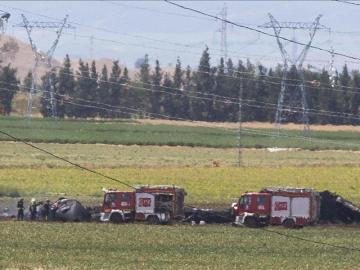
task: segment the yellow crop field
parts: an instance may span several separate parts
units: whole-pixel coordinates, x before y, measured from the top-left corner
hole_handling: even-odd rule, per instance
[[[208,205],[227,205],[245,191],[256,191],[263,187],[270,186],[283,186],[310,187],[320,190],[331,190],[356,203],[360,203],[360,167],[339,166],[337,167],[291,167],[269,168],[250,167],[246,168],[152,168],[118,168],[114,169],[108,168],[97,170],[100,172],[131,184],[172,184],[184,187],[189,192],[186,200],[188,204]],[[101,187],[112,187],[120,189],[127,189],[124,186],[88,172],[73,168],[43,168],[39,169],[13,168],[0,169],[0,190],[7,192],[17,191],[23,196],[27,197],[31,196],[46,197],[57,196],[57,194],[73,197],[84,196],[101,198]]]

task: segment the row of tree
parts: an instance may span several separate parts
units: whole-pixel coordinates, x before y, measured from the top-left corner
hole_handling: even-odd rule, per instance
[[[41,112],[45,118],[53,115],[49,88],[53,88],[57,117],[85,118],[89,117],[118,118],[143,117],[185,119],[209,121],[238,121],[239,103],[239,97],[241,92],[242,121],[253,121],[270,122],[274,121],[281,85],[283,70],[280,65],[274,68],[267,68],[260,64],[255,65],[249,61],[235,63],[230,59],[221,59],[217,66],[211,66],[208,48],[206,48],[201,56],[197,70],[193,70],[188,66],[184,69],[179,58],[177,60],[174,72],[170,73],[162,71],[159,61],[155,61],[155,67],[151,68],[147,54],[135,79],[130,79],[127,68],[121,68],[118,61],[114,61],[110,73],[105,65],[99,73],[94,60],[90,65],[80,60],[78,70],[74,73],[69,56],[64,59],[63,67],[46,75],[51,77],[51,86],[48,85],[47,77],[43,76],[42,83],[38,88],[45,89],[41,101]],[[306,94],[305,98],[308,103],[310,123],[333,124],[359,124],[358,118],[360,102],[360,73],[356,70],[349,72],[346,64],[340,73],[335,75],[335,84],[331,82],[327,71],[315,72],[307,69],[304,73]],[[288,72],[285,94],[283,98],[283,105],[282,122],[302,122],[302,114],[301,73],[293,65]],[[11,110],[11,92],[5,94],[0,88],[1,98],[7,99],[6,106],[1,107],[4,114],[9,114]],[[0,74],[1,79],[7,80],[8,73],[17,71],[8,66],[4,68]],[[29,88],[31,73],[24,83]]]

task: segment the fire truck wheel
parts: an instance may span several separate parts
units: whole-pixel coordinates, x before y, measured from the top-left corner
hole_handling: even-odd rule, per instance
[[[149,216],[147,219],[148,223],[153,225],[157,225],[160,224],[160,221],[158,217],[156,216]]]
[[[254,228],[260,227],[259,226],[258,222],[255,217],[251,216],[249,216],[245,218],[244,223],[247,227]]]
[[[292,229],[296,227],[296,225],[293,219],[287,219],[283,221],[283,225],[284,227]]]
[[[123,222],[123,218],[122,218],[121,214],[117,213],[113,213],[110,218],[110,221],[115,224],[118,224]]]

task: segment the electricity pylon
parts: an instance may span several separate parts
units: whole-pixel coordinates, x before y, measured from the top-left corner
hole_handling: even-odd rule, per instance
[[[50,71],[52,67],[52,58],[61,36],[64,28],[75,29],[72,25],[66,23],[68,18],[68,14],[61,22],[37,22],[39,21],[29,22],[23,13],[21,15],[23,20],[24,21],[14,26],[18,27],[22,27],[26,29],[30,45],[33,53],[34,61],[32,69],[32,77],[31,88],[28,95],[27,115],[30,119],[32,116],[33,100],[33,96],[36,92],[37,76],[37,70],[41,62],[45,62],[48,69]],[[45,57],[41,54],[36,45],[32,37],[32,29],[56,29],[56,38],[47,52]],[[56,104],[54,96],[54,88],[51,77],[50,73],[47,74],[46,82],[45,91],[50,94],[49,102],[50,104],[51,114],[54,119],[57,115],[56,110]]]
[[[10,16],[10,13],[0,10],[0,30],[3,35],[4,31],[5,33],[6,25]]]
[[[306,94],[304,72],[303,65],[317,30],[320,29],[324,29],[328,30],[328,28],[320,24],[319,22],[322,15],[318,15],[312,23],[298,22],[278,22],[269,12],[270,22],[264,24],[258,27],[267,28],[273,28],[279,49],[283,59],[283,71],[280,94],[278,99],[276,115],[275,116],[275,130],[279,135],[282,119],[283,121],[284,99],[288,89],[287,80],[289,68],[289,62],[292,66],[296,66],[300,77],[300,83],[296,84],[295,93],[300,92],[301,96],[302,117],[303,129],[306,134],[309,130],[308,108],[306,98]],[[309,30],[309,41],[307,42],[298,56],[291,57],[288,53],[280,37],[280,33],[282,29],[292,29],[295,33],[295,30]],[[295,35],[292,41],[295,41]],[[293,80],[290,84],[294,84]]]
[[[219,29],[216,31],[219,31],[221,34],[221,53],[224,59],[224,62],[228,61],[227,60],[228,55],[227,36],[227,7],[225,3],[224,3],[223,7],[220,13],[219,12],[219,16],[221,16],[221,25]]]

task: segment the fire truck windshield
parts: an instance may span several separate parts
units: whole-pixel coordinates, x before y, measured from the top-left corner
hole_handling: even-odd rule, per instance
[[[105,203],[109,203],[107,204],[114,202],[116,197],[117,196],[113,193],[107,193],[105,196]]]
[[[243,195],[245,196],[241,196],[239,204],[242,206],[249,205],[251,204],[251,197],[247,195]]]

